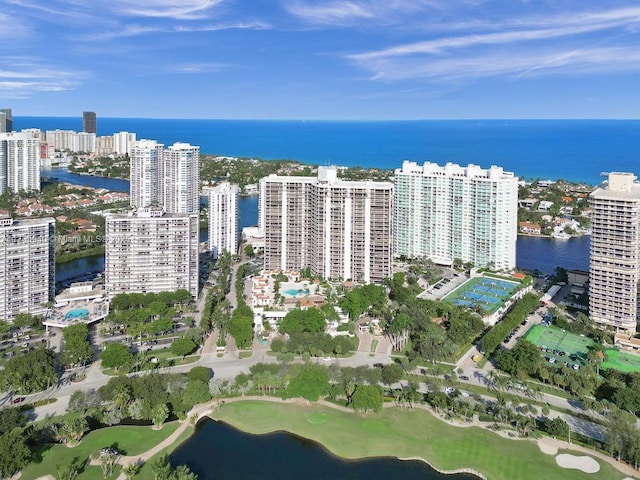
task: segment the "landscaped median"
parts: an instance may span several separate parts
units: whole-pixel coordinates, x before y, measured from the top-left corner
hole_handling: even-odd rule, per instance
[[[264,401],[227,402],[211,414],[212,418],[224,421],[246,432],[260,434],[283,430],[320,442],[333,453],[345,458],[359,458],[379,456],[394,456],[400,458],[421,458],[439,470],[450,472],[466,468],[476,471],[493,480],[527,480],[622,479],[626,476],[617,471],[609,464],[599,459],[600,471],[592,474],[560,468],[553,456],[543,454],[535,442],[530,440],[515,440],[504,438],[484,428],[474,427],[463,428],[447,424],[421,409],[386,408],[379,414],[357,415],[321,405],[300,405],[275,403]]]

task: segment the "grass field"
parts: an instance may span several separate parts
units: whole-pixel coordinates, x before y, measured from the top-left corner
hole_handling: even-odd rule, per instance
[[[620,371],[629,373],[631,372],[640,373],[640,356],[638,355],[614,349],[605,349],[604,352],[606,361],[602,362],[601,368],[612,368]]]
[[[443,298],[443,301],[454,304],[471,308],[478,306],[482,308],[485,313],[490,314],[496,312],[514,293],[519,286],[519,283],[515,282],[486,277],[474,277],[465,282]]]
[[[57,475],[57,465],[64,466],[69,465],[76,457],[79,465],[87,460],[92,453],[105,447],[117,445],[118,450],[127,455],[136,455],[148,450],[168,437],[179,426],[178,422],[167,423],[161,430],[154,430],[150,427],[128,426],[119,426],[100,429],[89,433],[77,446],[70,448],[64,445],[57,444],[52,446],[43,448],[38,452],[41,457],[40,461],[31,464],[23,470],[21,478],[25,480],[36,479],[41,476],[49,474]],[[84,466],[82,473],[78,476],[78,480],[103,479],[101,466]],[[109,478],[116,478],[120,468],[116,467],[116,474]]]
[[[553,456],[543,454],[533,441],[506,439],[485,429],[475,427],[465,428],[451,426],[424,411],[392,408],[384,409],[380,414],[361,416],[343,412],[320,406],[297,406],[255,401],[246,401],[226,404],[212,416],[250,433],[266,433],[283,430],[320,442],[334,454],[347,458],[360,458],[378,456],[393,456],[401,458],[421,457],[440,470],[452,470],[467,467],[480,472],[492,480],[531,480],[624,479],[624,475],[605,462],[598,460],[601,468],[597,474],[587,474],[558,467]]]
[[[589,349],[594,343],[591,339],[568,332],[566,332],[556,327],[548,326],[535,325],[526,333],[525,338],[539,346],[546,347],[551,349],[565,352],[569,355],[576,355],[577,360],[569,360],[574,363],[578,362],[582,366],[588,365],[587,356]],[[612,348],[604,348],[605,359],[600,368],[612,368],[619,371],[640,373],[640,356],[630,353]],[[562,362],[567,361],[567,355],[563,356],[555,355],[551,352],[547,352],[543,354],[547,357],[555,357],[557,362]]]

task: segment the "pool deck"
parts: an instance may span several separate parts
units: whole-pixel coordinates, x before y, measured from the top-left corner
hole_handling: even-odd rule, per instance
[[[87,288],[81,291],[66,290],[56,297],[56,303],[48,311],[43,324],[47,329],[51,327],[63,328],[78,323],[83,323],[90,324],[104,319],[109,314],[109,302],[104,295],[104,291],[100,288]],[[86,309],[90,314],[74,317],[70,315],[72,311]]]

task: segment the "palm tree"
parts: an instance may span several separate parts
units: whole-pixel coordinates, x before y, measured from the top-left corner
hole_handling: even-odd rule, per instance
[[[114,403],[118,408],[121,412],[125,412],[130,400],[130,393],[127,387],[122,386],[117,389],[114,393],[113,398]]]
[[[166,404],[162,403],[155,406],[152,411],[152,421],[156,429],[160,429],[167,418],[168,418],[169,410]]]
[[[137,463],[130,463],[132,464],[128,464],[122,468],[122,472],[125,476],[127,480],[130,480],[139,473],[141,467],[142,466]]]
[[[413,382],[409,382],[408,386],[403,389],[403,397],[408,401],[410,408],[413,408],[413,404],[421,399],[422,395],[418,389],[418,385]]]

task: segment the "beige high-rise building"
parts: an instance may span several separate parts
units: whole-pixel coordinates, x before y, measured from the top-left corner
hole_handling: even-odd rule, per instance
[[[392,209],[393,185],[389,182],[345,181],[337,178],[337,169],[333,167],[318,167],[318,177],[295,177],[271,175],[262,179],[260,183],[260,202],[259,223],[265,234],[265,270],[297,271],[309,266],[313,273],[329,279],[355,280],[365,282],[380,282],[391,275]]]
[[[106,218],[105,267],[105,291],[111,297],[120,293],[143,293],[169,291],[184,289],[196,298],[198,291],[198,243],[199,223],[198,214],[175,214],[165,213],[160,207],[147,207],[128,214],[111,215]]]
[[[19,313],[27,313],[35,315],[45,314],[47,310],[46,304],[54,298],[55,290],[55,263],[54,259],[55,239],[55,222],[53,218],[23,219],[16,221],[7,216],[0,216],[0,320],[10,321]]]
[[[639,298],[640,270],[640,185],[633,174],[612,172],[609,176],[607,185],[592,192],[589,199],[592,210],[591,219],[590,274],[589,279],[589,317],[596,322],[610,326],[621,332],[635,334],[639,320],[640,306]]]

